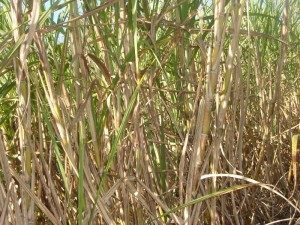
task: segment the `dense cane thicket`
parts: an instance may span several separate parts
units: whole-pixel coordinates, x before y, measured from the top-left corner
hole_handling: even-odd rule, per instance
[[[295,224],[300,223],[299,155],[300,115],[300,0],[165,0],[108,0],[72,1],[56,0],[0,0],[0,211],[0,224],[28,225],[33,224],[81,225],[112,224],[180,224],[184,225],[205,224]]]

